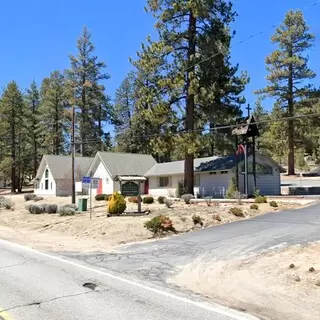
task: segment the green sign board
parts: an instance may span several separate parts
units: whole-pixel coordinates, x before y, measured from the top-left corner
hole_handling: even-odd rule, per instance
[[[138,184],[131,181],[129,182],[127,182],[123,184],[122,183],[121,194],[124,196],[138,196],[139,194],[139,186]]]

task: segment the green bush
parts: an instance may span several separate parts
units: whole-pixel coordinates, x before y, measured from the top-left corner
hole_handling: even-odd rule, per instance
[[[236,207],[232,207],[231,209],[230,207],[229,213],[230,213],[238,217],[245,217],[245,215],[242,210],[242,209]]]
[[[159,196],[158,199],[159,204],[164,204],[166,197],[162,196]]]
[[[27,207],[27,208],[31,214],[41,214],[45,212],[44,207],[45,206],[41,205],[32,204]]]
[[[143,198],[143,203],[146,204],[150,204],[154,203],[154,198],[151,196],[147,196]]]
[[[37,198],[37,195],[33,194],[25,194],[24,197],[25,201],[35,200],[33,199]]]
[[[146,222],[145,221],[144,227],[146,228],[153,233],[154,236],[159,236],[163,235],[168,232],[176,232],[173,226],[172,220],[168,217],[161,215],[159,215]]]
[[[95,200],[98,201],[110,201],[111,195],[105,194],[99,194],[95,196]]]
[[[45,207],[45,212],[49,214],[54,214],[58,212],[58,206],[55,204],[46,204]]]
[[[236,184],[236,180],[235,177],[231,177],[233,178],[229,181],[228,189],[227,187],[226,194],[226,198],[229,199],[233,199],[237,198],[237,194],[238,192]]]
[[[250,209],[254,210],[258,210],[259,208],[260,207],[256,204],[251,204],[250,207]]]
[[[185,190],[183,181],[179,181],[178,184],[178,186],[177,186],[175,194],[176,198],[180,198],[184,193],[185,195]]]
[[[76,212],[71,208],[70,207],[68,208],[62,207],[64,208],[59,209],[59,215],[62,216],[74,216]]]
[[[193,215],[192,218],[194,225],[200,224],[199,225],[203,226],[203,223],[201,217],[198,215]]]
[[[257,196],[255,199],[255,203],[267,203],[267,198],[264,196]]]
[[[271,207],[276,207],[274,208],[278,207],[278,205],[276,201],[270,201],[269,204]]]
[[[193,199],[194,199],[194,195],[190,194],[183,194],[181,197],[181,198],[186,204],[190,204],[192,198]]]
[[[126,202],[124,197],[120,194],[116,192],[112,195],[107,208],[108,213],[113,214],[122,214],[126,209]]]
[[[167,199],[164,200],[164,204],[169,208],[171,208],[174,202],[173,200],[165,198]]]

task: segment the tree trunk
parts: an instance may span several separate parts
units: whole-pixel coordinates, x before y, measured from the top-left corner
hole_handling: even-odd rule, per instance
[[[55,155],[59,155],[60,151],[59,131],[59,102],[60,101],[56,100],[55,107],[55,115],[54,136],[54,153]]]
[[[294,121],[295,120],[291,119],[288,122],[288,175],[294,175],[295,173],[294,152]],[[289,117],[293,117],[294,115],[294,109],[293,88],[293,67],[291,63],[289,66],[288,93],[289,93],[288,98],[288,113]],[[291,56],[293,55],[292,53]]]
[[[188,133],[192,133],[194,129],[194,118],[195,98],[194,94],[190,92],[190,83],[191,81],[190,76],[190,72],[194,74],[195,68],[192,59],[195,55],[196,51],[196,19],[194,15],[192,10],[190,9],[188,34],[189,34],[188,65],[187,79],[186,88],[187,92],[186,107],[186,130]],[[185,192],[189,194],[194,194],[194,155],[186,153],[185,158],[184,181],[185,188]]]
[[[80,140],[81,146],[81,156],[85,156],[86,154],[86,146],[84,143],[86,135],[86,132],[88,124],[87,114],[88,110],[86,110],[86,97],[85,88],[84,86],[86,81],[85,78],[83,78],[82,83],[83,88],[82,89],[82,93],[81,97],[82,103],[82,108],[81,112],[82,118],[82,122],[80,130],[81,142]]]
[[[33,153],[34,151],[33,158],[33,178],[35,177],[37,172],[38,166],[38,162],[37,158],[38,154],[38,150],[37,137],[35,132],[36,126],[36,105],[34,100],[32,103],[33,122],[32,127],[33,133],[32,131],[33,141]]]
[[[14,106],[11,106],[12,109],[11,114],[11,158],[12,162],[11,167],[11,192],[14,193],[16,192],[16,152],[15,147],[16,149],[15,140],[15,113]]]
[[[18,190],[18,193],[21,193],[22,189],[21,184],[22,186],[21,179],[22,181],[21,176],[21,135],[19,132],[18,138],[19,136],[18,145],[18,164],[17,181],[16,186]]]

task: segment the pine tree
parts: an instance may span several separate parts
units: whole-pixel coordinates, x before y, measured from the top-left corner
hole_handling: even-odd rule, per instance
[[[3,171],[9,171],[10,166],[11,184],[11,192],[21,191],[22,185],[21,181],[23,181],[21,164],[23,157],[22,148],[24,147],[23,143],[25,142],[24,137],[26,136],[25,127],[25,118],[26,110],[23,96],[15,81],[11,81],[7,86],[2,96],[0,110],[1,118],[7,133],[3,137],[6,142],[5,152],[8,157],[4,158],[1,165]]]
[[[187,1],[167,0],[149,0],[147,10],[151,12],[157,21],[156,25],[159,41],[153,43],[149,38],[147,46],[143,46],[139,55],[139,59],[135,64],[140,72],[143,71],[144,81],[148,81],[148,90],[145,86],[139,90],[139,112],[152,123],[162,137],[150,140],[152,147],[158,154],[161,149],[164,157],[167,155],[174,145],[180,154],[183,153],[185,161],[184,183],[187,193],[193,193],[194,179],[193,157],[200,151],[202,143],[201,135],[195,132],[201,131],[208,121],[208,115],[224,113],[231,100],[227,99],[229,90],[229,99],[239,95],[230,87],[236,70],[232,70],[227,59],[230,42],[229,24],[233,21],[235,14],[230,3],[222,0],[206,0],[202,1],[194,0]],[[215,118],[209,120],[216,123],[219,119]],[[215,112],[211,106],[216,105]],[[244,89],[240,85],[239,92]]]
[[[70,56],[71,67],[67,72],[69,92],[70,95],[69,100],[70,104],[75,106],[80,109],[79,133],[82,153],[83,156],[87,156],[94,155],[101,147],[104,135],[103,128],[110,110],[110,106],[109,97],[104,93],[105,89],[102,81],[109,79],[109,75],[103,71],[106,66],[104,62],[99,61],[97,56],[94,55],[94,46],[91,40],[91,34],[85,26],[77,43],[78,54]]]
[[[117,147],[119,151],[128,152],[131,148],[128,139],[133,138],[132,135],[132,121],[135,109],[136,98],[135,97],[135,84],[136,80],[135,75],[132,70],[126,77],[123,81],[120,86],[117,90],[115,94],[115,101],[113,111],[113,123],[115,127],[116,137],[116,141]]]
[[[37,172],[39,160],[38,147],[38,137],[36,129],[38,124],[39,116],[40,94],[35,81],[33,81],[30,86],[31,87],[27,90],[26,99],[26,103],[29,109],[29,120],[30,122],[29,135],[32,147],[33,161],[33,177],[35,177]]]
[[[308,58],[305,53],[313,45],[314,36],[309,33],[309,27],[307,26],[301,11],[295,11],[291,10],[287,14],[283,23],[276,31],[271,39],[273,44],[278,44],[279,48],[266,58],[267,69],[269,73],[267,78],[269,85],[265,88],[257,91],[257,93],[276,98],[278,103],[287,110],[287,116],[294,117],[296,106],[300,100],[307,96],[311,86],[306,81],[315,77],[315,73],[308,67]],[[295,171],[294,151],[295,145],[295,121],[292,119],[288,121],[288,128],[287,132],[288,140],[288,175],[294,175]]]
[[[65,77],[58,71],[53,71],[49,77],[43,80],[40,88],[41,102],[38,112],[38,122],[36,132],[41,149],[41,154],[56,154],[54,155],[64,154],[65,150],[64,146],[66,129],[68,124],[66,113],[67,101],[64,89],[65,83]]]

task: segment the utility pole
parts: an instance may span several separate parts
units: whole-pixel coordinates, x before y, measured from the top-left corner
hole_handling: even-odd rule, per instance
[[[76,200],[75,202],[75,108],[76,107],[72,106],[72,129],[71,146],[72,164],[72,204],[75,204]]]

